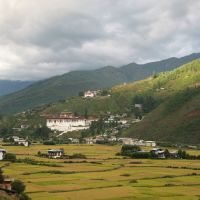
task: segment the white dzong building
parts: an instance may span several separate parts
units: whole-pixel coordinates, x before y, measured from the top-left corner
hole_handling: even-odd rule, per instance
[[[96,121],[96,119],[87,119],[83,117],[78,117],[74,116],[70,113],[61,113],[61,115],[57,116],[51,116],[47,118],[47,124],[46,124],[48,128],[52,130],[56,130],[62,132],[67,132],[76,131],[80,130],[89,129],[90,126],[92,121]]]

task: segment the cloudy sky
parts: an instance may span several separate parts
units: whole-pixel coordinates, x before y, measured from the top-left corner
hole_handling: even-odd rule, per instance
[[[183,56],[195,52],[200,52],[200,0],[101,0],[0,0],[0,79],[36,80],[78,69],[93,69],[109,65],[118,66],[132,62],[142,63],[167,58],[173,56]]]

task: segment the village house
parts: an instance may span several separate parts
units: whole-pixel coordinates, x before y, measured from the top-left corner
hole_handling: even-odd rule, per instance
[[[78,144],[79,143],[79,139],[77,138],[68,138],[69,141],[74,144]]]
[[[142,104],[135,104],[135,108],[142,109]]]
[[[61,113],[60,116],[51,116],[47,117],[47,122],[46,124],[48,128],[52,130],[56,130],[62,132],[68,132],[82,130],[89,129],[90,125],[91,125],[92,121],[96,121],[98,119],[92,118],[87,118],[87,119],[83,117],[78,117],[74,116],[70,113]]]
[[[17,143],[19,145],[28,147],[29,146],[29,142],[26,140],[22,138],[20,138],[17,136],[12,136],[12,138],[16,144]]]
[[[0,149],[0,160],[3,160],[4,159],[6,154],[6,150],[4,149]]]
[[[130,145],[141,146],[154,147],[156,146],[156,142],[154,141],[147,141],[131,138],[119,138],[118,141],[120,141],[125,145]]]
[[[150,147],[155,147],[156,146],[156,142],[154,141],[145,141],[145,146]]]
[[[2,189],[8,190],[12,190],[12,186],[11,185],[13,181],[14,180],[7,177],[5,177],[2,185]]]
[[[120,138],[117,140],[123,143],[123,145],[134,145],[134,142],[132,138]]]
[[[64,151],[62,150],[57,150],[51,149],[53,150],[48,150],[48,157],[51,158],[60,158],[64,155]]]
[[[95,137],[96,143],[105,141],[105,137],[101,135],[98,135]]]
[[[92,98],[96,96],[97,96],[97,91],[93,91],[89,90],[85,92],[84,93],[84,98]]]
[[[109,138],[108,139],[109,142],[113,142],[117,141],[117,138],[114,136],[112,136]]]
[[[18,145],[19,145],[27,147],[29,146],[29,142],[21,138],[17,141]]]
[[[150,151],[152,152],[159,158],[160,158],[164,159],[165,157],[165,151],[159,148],[154,148]]]
[[[96,139],[92,138],[93,137],[89,137],[84,139],[86,144],[92,144],[96,143]]]

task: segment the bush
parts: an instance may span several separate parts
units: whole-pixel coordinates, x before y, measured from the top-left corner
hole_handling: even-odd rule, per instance
[[[55,145],[57,144],[53,141],[44,141],[43,144],[46,145]]]
[[[141,151],[141,148],[139,146],[133,145],[123,145],[121,149],[121,155],[126,156],[131,156],[132,154],[132,153],[136,152]]]
[[[86,156],[84,154],[78,153],[76,153],[71,156],[69,156],[69,158],[74,159],[86,159]]]
[[[20,194],[19,200],[31,200],[31,198],[25,193],[21,193],[23,194]]]
[[[13,190],[14,190],[19,194],[23,193],[25,191],[25,187],[26,187],[24,183],[23,182],[19,180],[14,180],[16,181],[13,181],[11,185]]]
[[[122,176],[127,176],[125,177],[132,176],[130,174],[126,173],[124,174],[119,175]]]
[[[135,152],[131,154],[131,157],[134,158],[146,158],[144,159],[148,158],[151,158],[152,156],[150,152]]]
[[[5,156],[5,160],[8,161],[12,162],[16,162],[17,158],[16,160],[16,155],[11,153],[7,153]]]
[[[1,185],[4,181],[4,178],[2,168],[0,168],[0,183]]]

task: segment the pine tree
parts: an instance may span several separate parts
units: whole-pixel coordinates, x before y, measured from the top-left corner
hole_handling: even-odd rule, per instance
[[[3,171],[1,167],[0,169],[0,183],[1,185],[4,181]]]

